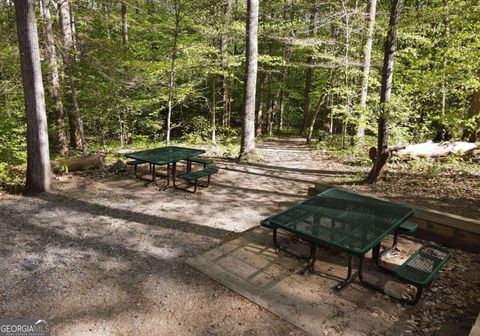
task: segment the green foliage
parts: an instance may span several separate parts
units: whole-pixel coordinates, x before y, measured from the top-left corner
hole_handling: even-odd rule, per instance
[[[306,66],[312,67],[313,71],[309,121],[319,102],[327,95],[319,110],[315,131],[332,129],[334,135],[326,134],[323,141],[314,146],[348,159],[352,164],[369,165],[368,148],[376,145],[377,119],[380,109],[387,109],[391,144],[418,142],[434,138],[443,125],[454,138],[459,138],[465,129],[474,129],[480,124],[480,115],[468,115],[474,92],[480,88],[480,22],[480,3],[472,0],[435,0],[407,5],[400,21],[398,46],[395,61],[393,93],[388,106],[380,106],[379,97],[383,56],[383,44],[386,34],[390,2],[380,2],[375,29],[367,104],[363,109],[359,107],[359,85],[362,75],[366,2],[351,2],[299,0],[291,2],[274,0],[261,2],[260,10],[257,100],[263,94],[265,117],[268,101],[274,101],[274,113],[278,118],[280,91],[284,100],[284,132],[273,132],[282,135],[296,135],[303,122]],[[227,25],[224,2],[178,0],[180,18],[176,53],[173,49],[175,26],[174,0],[154,1],[150,11],[145,1],[127,1],[129,45],[123,46],[120,22],[120,2],[100,1],[90,2],[86,1],[72,2],[76,21],[77,64],[75,74],[79,103],[90,149],[113,152],[120,146],[121,124],[129,147],[151,147],[163,144],[165,139],[171,69],[174,58],[174,86],[172,94],[172,139],[193,144],[211,144],[213,127],[211,120],[213,87],[217,110],[216,141],[222,155],[237,155],[242,115],[245,56],[245,2],[234,1],[230,20]],[[25,162],[25,144],[26,125],[13,9],[2,0],[0,11],[0,162],[15,166]],[[39,25],[49,128],[52,136],[56,127],[52,98],[48,95],[49,81],[41,19]],[[231,108],[231,125],[222,125],[221,115],[223,107],[222,78],[227,78]],[[366,137],[363,142],[351,141],[361,114],[365,116]],[[71,88],[66,76],[61,75],[64,107],[68,113],[72,108],[69,96]],[[229,38],[226,53],[227,68],[222,67],[221,41],[223,34]],[[57,15],[52,15],[56,42],[62,40]],[[341,130],[346,129],[346,148],[342,149]],[[60,71],[64,71],[59,44],[58,54]],[[447,102],[442,111],[442,94]],[[316,7],[317,19],[310,18]],[[332,72],[332,81],[327,80]]]

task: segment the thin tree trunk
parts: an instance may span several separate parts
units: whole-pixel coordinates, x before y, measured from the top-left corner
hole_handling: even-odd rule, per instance
[[[358,122],[357,137],[363,138],[365,134],[365,110],[368,94],[368,86],[371,63],[371,55],[373,40],[374,29],[376,18],[376,10],[377,0],[369,0],[368,3],[367,34],[366,42],[364,48],[364,57],[363,68],[362,81],[360,95],[360,112]]]
[[[305,135],[305,131],[307,126],[309,111],[310,103],[310,95],[312,83],[313,73],[313,67],[311,67],[313,61],[311,56],[307,56],[307,67],[305,71],[305,82],[304,93],[303,116],[303,120],[301,129],[300,133],[301,135]]]
[[[448,60],[447,54],[445,50],[442,56],[442,68],[441,97],[441,119],[439,125],[438,134],[441,140],[445,140],[445,136],[447,132],[445,125],[445,117],[447,106],[447,90],[446,75]],[[444,45],[448,46],[449,41],[450,29],[449,12],[448,1],[444,0],[442,1],[444,8],[445,12],[445,16],[443,21],[444,25]],[[444,50],[447,48],[443,48]]]
[[[15,0],[17,27],[23,85],[25,101],[25,108],[27,119],[27,166],[26,187],[25,194],[29,195],[33,195],[50,190],[50,168],[49,147],[44,92],[41,69],[39,44],[34,5],[34,0]]]
[[[246,27],[247,32],[246,41],[246,75],[244,97],[244,112],[242,128],[242,140],[240,154],[240,158],[247,156],[255,151],[255,100],[256,90],[258,46],[258,20],[259,0],[247,0],[247,20]]]
[[[284,46],[283,57],[283,65],[281,79],[281,85],[279,95],[279,104],[278,102],[279,107],[278,120],[277,129],[278,131],[282,131],[284,126],[284,120],[285,98],[285,87],[287,84],[288,71],[286,65],[289,60],[290,54],[290,49],[288,46]]]
[[[270,137],[272,134],[272,117],[274,105],[274,100],[275,102],[274,96],[272,90],[272,81],[270,78],[269,82],[269,86],[268,103],[267,108],[266,123],[266,127],[267,133]]]
[[[69,80],[70,84],[71,100],[73,108],[73,112],[69,111],[70,143],[73,148],[80,146],[84,155],[87,155],[87,146],[83,129],[83,125],[76,93],[75,70],[75,59],[73,46],[74,46],[71,22],[71,16],[69,2],[68,0],[57,0],[59,4],[61,19],[63,36],[64,58],[64,62]]]
[[[60,155],[65,155],[68,151],[68,146],[65,131],[65,117],[62,100],[62,96],[59,76],[56,49],[53,33],[51,15],[49,6],[50,4],[50,0],[41,0],[41,4],[44,21],[45,22],[44,27],[47,55],[50,73],[50,90],[55,104],[56,134],[56,139]]]
[[[255,136],[257,137],[262,135],[263,121],[264,99],[264,95],[265,83],[268,82],[269,73],[265,74],[261,72],[259,78],[258,102],[258,106],[256,118],[256,123]]]
[[[343,116],[342,123],[341,135],[342,143],[342,149],[346,149],[346,143],[347,119],[350,115],[350,110],[351,104],[349,90],[349,78],[348,74],[349,70],[349,61],[350,43],[351,31],[350,18],[350,14],[348,11],[348,7],[346,2],[342,0],[342,5],[344,10],[345,22],[345,45],[344,68],[344,85],[346,89],[345,105],[346,107],[346,115]]]
[[[373,166],[365,182],[371,184],[376,183],[381,174],[383,168],[387,161],[389,156],[388,145],[388,115],[389,103],[391,95],[394,60],[394,55],[396,50],[397,38],[397,31],[402,9],[403,0],[393,0],[391,9],[388,32],[384,47],[384,57],[382,73],[382,81],[380,101],[382,110],[381,110],[378,122],[378,132],[377,157]]]
[[[303,120],[300,133],[304,137],[307,126],[309,114],[310,102],[310,95],[312,86],[312,82],[314,70],[313,66],[313,56],[309,55],[306,62],[307,66],[305,72],[305,84],[304,93],[303,116]],[[311,36],[316,37],[316,25],[317,7],[315,4],[310,16],[310,22]]]
[[[313,136],[313,133],[316,121],[319,113],[321,109],[324,105],[327,100],[330,93],[332,84],[333,70],[329,70],[329,73],[326,85],[325,84],[326,89],[322,96],[319,100],[317,106],[309,124],[307,136],[307,144],[310,144]]]
[[[121,1],[121,23],[122,39],[122,43],[125,50],[128,48],[128,22],[127,5],[125,1]]]
[[[229,118],[230,110],[230,102],[228,80],[227,76],[228,70],[228,57],[227,59],[228,51],[228,28],[231,21],[231,17],[232,7],[234,0],[226,0],[224,10],[224,22],[221,39],[221,65],[223,73],[222,76],[222,95],[223,99],[222,120],[222,126],[225,127],[230,126],[228,122]]]
[[[213,144],[217,143],[216,142],[216,80],[215,75],[212,75],[212,82],[211,111],[211,123],[212,130],[211,139]]]
[[[179,30],[180,18],[180,11],[179,4],[177,0],[174,1],[175,13],[175,27],[174,31],[172,51],[170,69],[170,77],[168,95],[168,102],[167,123],[166,142],[167,146],[170,145],[171,121],[173,107],[173,103],[175,83],[175,66],[177,55],[177,46]]]

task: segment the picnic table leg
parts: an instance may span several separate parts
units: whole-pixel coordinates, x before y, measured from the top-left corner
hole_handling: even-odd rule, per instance
[[[377,291],[383,294],[385,294],[384,288],[376,285],[370,282],[369,282],[364,278],[363,273],[364,256],[360,256],[362,257],[359,257],[358,276],[362,284],[369,288]]]
[[[173,186],[176,187],[176,162],[173,162],[172,165],[172,178]]]
[[[277,237],[277,228],[273,228],[273,244],[274,242],[275,249],[277,253],[281,253],[282,251],[282,250],[278,242]]]
[[[316,259],[316,257],[317,245],[313,243],[310,243],[310,254],[307,265],[300,273],[304,275],[310,273],[314,273],[315,271],[314,267]]]
[[[382,252],[380,252],[381,243],[379,243],[373,248],[372,253],[372,260],[373,260],[376,267],[381,270],[386,272],[394,274],[396,272],[395,271],[389,268],[384,266],[381,262],[381,257],[385,254]]]
[[[152,180],[154,185],[156,185],[156,176],[155,165],[153,165],[152,174]]]
[[[353,256],[351,255],[349,255],[348,260],[348,270],[347,277],[342,281],[338,283],[335,287],[336,290],[340,290],[344,288],[346,286],[353,280],[352,275],[352,262]]]
[[[398,239],[398,232],[399,231],[395,230],[393,238],[393,243],[391,247],[386,249],[383,251],[382,251],[380,255],[381,257],[387,254],[393,253],[399,250],[397,249]]]

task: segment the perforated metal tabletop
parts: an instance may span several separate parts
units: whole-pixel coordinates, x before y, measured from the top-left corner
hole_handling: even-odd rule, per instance
[[[183,147],[171,146],[164,147],[146,150],[130,153],[124,155],[129,158],[143,161],[149,163],[163,165],[173,163],[178,161],[191,159],[196,157],[206,152],[200,149],[187,148]]]
[[[385,201],[332,188],[300,204],[267,219],[270,226],[289,231],[296,234],[302,238],[313,243],[330,246],[353,255],[362,256],[378,244],[386,236],[392,232],[413,213],[413,209]]]

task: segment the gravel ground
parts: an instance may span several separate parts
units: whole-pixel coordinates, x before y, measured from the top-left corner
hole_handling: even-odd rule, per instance
[[[128,175],[112,176],[101,173],[86,176],[70,175],[57,177],[52,192],[35,198],[0,194],[0,225],[2,232],[0,239],[0,318],[31,317],[51,320],[56,335],[303,335],[302,331],[204,276],[184,264],[186,259],[236,237],[242,232],[258,225],[260,219],[303,199],[313,182],[326,177],[354,174],[356,168],[333,163],[309,151],[296,140],[279,139],[263,143],[259,148],[264,160],[258,164],[242,165],[227,160],[216,162],[222,171],[214,177],[211,187],[192,194],[172,189],[161,191]],[[412,332],[435,334],[431,314],[440,314],[437,308],[428,309],[441,303],[439,293],[449,294],[442,319],[441,330],[451,328],[461,335],[470,327],[480,307],[479,288],[479,262],[476,256],[458,251],[450,268],[459,272],[449,272],[454,280],[439,280],[436,291],[426,292],[426,300],[411,315]],[[452,281],[458,286],[451,289]]]

